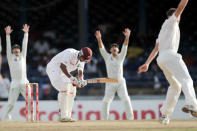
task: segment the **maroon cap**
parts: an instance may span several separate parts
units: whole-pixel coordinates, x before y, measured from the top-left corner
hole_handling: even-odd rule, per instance
[[[81,56],[87,61],[85,62],[89,62],[92,57],[92,50],[91,49],[87,47],[83,47],[81,50],[82,55]]]

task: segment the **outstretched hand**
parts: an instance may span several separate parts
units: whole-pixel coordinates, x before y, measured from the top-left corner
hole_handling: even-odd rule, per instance
[[[30,26],[26,24],[25,25],[24,23],[22,31],[23,29],[24,33],[28,33],[29,31]]]
[[[9,25],[5,27],[5,29],[6,35],[10,35],[11,34],[13,30],[12,31],[11,25],[10,27]]]
[[[123,32],[123,33],[125,36],[126,37],[130,37],[131,30],[128,28],[126,28]]]
[[[138,69],[138,74],[141,74],[143,72],[147,72],[149,68],[149,65],[148,64],[145,64],[141,65]]]
[[[97,30],[95,33],[95,37],[98,39],[100,39],[102,37],[100,31],[101,30]]]

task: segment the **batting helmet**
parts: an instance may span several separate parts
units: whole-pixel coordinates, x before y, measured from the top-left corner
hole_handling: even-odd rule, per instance
[[[92,50],[91,49],[87,47],[83,47],[80,52],[79,55],[80,56],[84,58],[86,62],[89,62],[92,57]]]

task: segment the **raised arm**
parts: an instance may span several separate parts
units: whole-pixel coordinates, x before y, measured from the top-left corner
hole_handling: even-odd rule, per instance
[[[130,32],[131,32],[130,29],[126,28],[123,32],[123,33],[125,37],[125,38],[122,49],[121,50],[120,55],[121,59],[124,59],[127,53],[128,43],[129,45]]]
[[[98,29],[95,33],[95,37],[97,38],[99,48],[104,48],[104,45],[102,41],[102,37],[100,31]]]
[[[175,12],[175,16],[178,18],[182,13],[186,6],[188,2],[188,0],[181,0],[181,1],[178,6]]]
[[[24,36],[22,44],[22,54],[26,59],[27,51],[28,38],[29,28],[30,26],[26,24],[24,26],[23,24],[23,29],[22,29],[24,33]]]
[[[138,74],[142,74],[140,73],[148,71],[149,67],[149,66],[152,61],[156,56],[158,53],[158,45],[160,44],[156,43],[154,48],[146,61],[145,64],[141,65],[138,69]]]
[[[107,52],[102,41],[102,37],[100,32],[98,29],[95,33],[95,36],[98,42],[98,44],[100,52],[104,59],[106,59],[109,54]]]
[[[8,60],[10,59],[8,58],[10,58],[12,53],[11,49],[11,45],[10,34],[11,34],[13,30],[12,30],[11,26],[7,26],[5,27],[6,39],[6,52]]]

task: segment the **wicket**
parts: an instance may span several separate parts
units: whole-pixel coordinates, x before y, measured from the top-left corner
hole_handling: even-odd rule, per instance
[[[38,83],[29,83],[27,84],[26,85],[26,105],[25,112],[26,120],[29,121],[28,114],[28,104],[29,100],[28,95],[30,94],[31,101],[30,104],[31,109],[30,114],[31,112],[31,119],[29,120],[33,121],[34,121],[34,120],[33,116],[34,117],[33,113],[34,113],[33,109],[34,111],[33,104],[33,89],[35,86],[36,90],[36,121],[39,121],[39,87]]]

